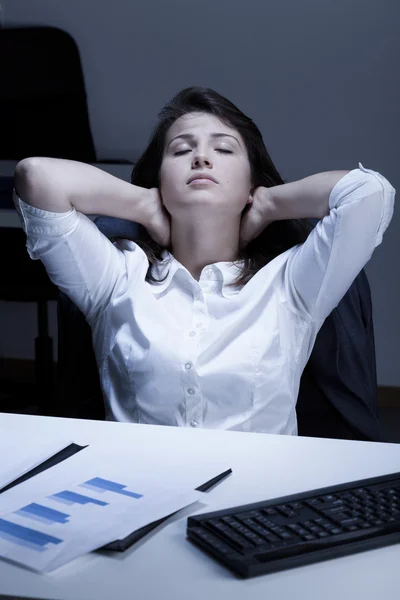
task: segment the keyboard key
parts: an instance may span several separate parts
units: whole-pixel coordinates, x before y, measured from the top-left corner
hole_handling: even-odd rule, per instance
[[[279,525],[277,525],[273,528],[271,527],[269,528],[270,530],[275,532],[276,533],[283,533],[285,530],[285,528]]]
[[[371,524],[375,526],[377,526],[384,525],[384,521],[383,521],[380,519],[373,519],[369,521],[371,522]]]
[[[312,526],[314,527],[310,527],[309,530],[311,533],[315,535],[324,530],[321,527],[317,526]]]
[[[325,495],[327,496],[322,496],[322,500],[325,502],[331,502],[335,500],[336,500],[336,496],[332,495]]]
[[[331,515],[331,520],[338,524],[342,524],[347,520],[353,521],[353,518],[348,516],[348,514],[344,513],[338,513],[340,514]]]
[[[305,500],[305,504],[311,507],[314,507],[316,505],[321,504],[320,500],[315,498],[313,498]]]
[[[286,507],[280,507],[277,509],[283,516],[290,517],[296,516],[297,513],[290,509]]]
[[[335,525],[331,523],[328,523],[323,525],[324,529],[330,532],[332,532],[333,529],[336,529],[336,527]]]
[[[248,538],[253,544],[257,546],[264,545],[266,540],[260,537],[255,534],[246,534],[246,538]]]
[[[252,511],[240,513],[240,515],[238,515],[238,517],[241,521],[249,519],[256,518],[263,515],[262,514],[261,511],[254,510]]]
[[[278,514],[276,509],[272,508],[268,508],[266,509],[262,509],[262,511],[265,515],[270,516]]]
[[[301,509],[305,507],[305,505],[301,502],[295,502],[287,504],[288,507],[295,511],[301,510]]]
[[[352,496],[351,492],[347,491],[343,491],[345,492],[340,492],[340,497],[344,499]]]
[[[264,536],[267,541],[271,543],[275,543],[279,541],[279,538],[276,536],[272,534],[267,534]]]
[[[225,516],[221,518],[221,521],[226,524],[229,525],[232,523],[236,523],[236,519],[233,517],[229,516]]]
[[[341,525],[349,525],[354,524],[359,521],[358,520],[357,518],[346,518],[342,520],[341,521]]]
[[[273,526],[275,526],[274,525],[273,521],[270,520],[265,517],[257,517],[256,522],[267,528]]]
[[[323,513],[327,515],[332,515],[341,513],[343,510],[343,505],[339,506],[325,509],[323,509]]]
[[[295,532],[296,533],[298,533],[299,530],[302,529],[300,525],[296,524],[290,524],[286,526],[287,528]]]
[[[254,520],[249,519],[245,521],[251,529],[256,533],[261,536],[264,537],[269,534],[269,530],[265,527],[261,525],[260,525]]]

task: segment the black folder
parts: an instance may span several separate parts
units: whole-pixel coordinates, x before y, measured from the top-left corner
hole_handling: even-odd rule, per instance
[[[52,467],[87,447],[73,443],[68,446],[15,480],[0,489],[0,494],[45,470]],[[99,549],[103,550],[116,551],[122,552],[127,549],[144,536],[178,511],[176,511],[133,532],[124,538],[111,542]],[[207,492],[233,472],[229,469],[196,488],[196,491]]]

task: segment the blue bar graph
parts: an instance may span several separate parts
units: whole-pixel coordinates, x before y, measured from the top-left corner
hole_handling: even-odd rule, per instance
[[[16,544],[24,546],[37,551],[41,552],[47,549],[47,544],[58,544],[64,541],[62,539],[19,525],[13,523],[4,519],[0,519],[0,537]]]
[[[32,503],[14,512],[15,514],[41,522],[46,524],[53,523],[59,523],[64,524],[69,522],[70,515],[44,506],[36,503]]]
[[[110,491],[137,499],[143,497],[143,495],[138,493],[128,491],[123,488],[128,486],[104,479],[98,477],[92,478],[79,486],[94,490],[98,492]]]
[[[75,504],[79,504],[84,505],[90,503],[101,506],[105,506],[109,504],[109,503],[102,501],[83,495],[73,492],[65,490],[48,497],[61,503],[70,505]]]

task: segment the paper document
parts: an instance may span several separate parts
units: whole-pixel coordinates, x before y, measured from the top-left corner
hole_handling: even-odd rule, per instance
[[[178,472],[166,473],[165,464],[152,472],[140,467],[145,461],[127,461],[123,455],[106,453],[89,446],[61,463],[0,495],[0,556],[42,572],[50,571],[81,555],[121,538],[146,525],[181,509],[201,499],[203,503],[206,495],[193,489],[193,482],[179,476]],[[207,469],[207,475],[200,484],[230,467],[225,464]],[[196,464],[192,464],[192,471],[196,472]]]
[[[10,430],[0,427],[0,490],[4,487],[68,446],[73,442],[68,438],[53,440],[46,439],[42,436],[34,435],[23,433],[17,430],[13,431],[10,437]]]

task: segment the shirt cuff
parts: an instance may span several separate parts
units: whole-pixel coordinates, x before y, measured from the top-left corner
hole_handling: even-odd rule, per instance
[[[338,207],[352,202],[382,189],[395,192],[394,188],[390,184],[387,179],[378,172],[365,168],[359,161],[359,167],[351,171],[339,180],[332,190],[329,199],[329,209],[331,210]],[[353,193],[361,186],[364,186],[361,196],[355,197]],[[365,173],[373,176],[365,178]]]
[[[54,212],[41,209],[33,206],[23,201],[17,194],[14,187],[13,192],[13,201],[21,222],[22,227],[25,233],[31,232],[38,233],[46,233],[63,234],[71,228],[71,224],[76,222],[77,210],[73,206],[69,211],[59,212]]]

